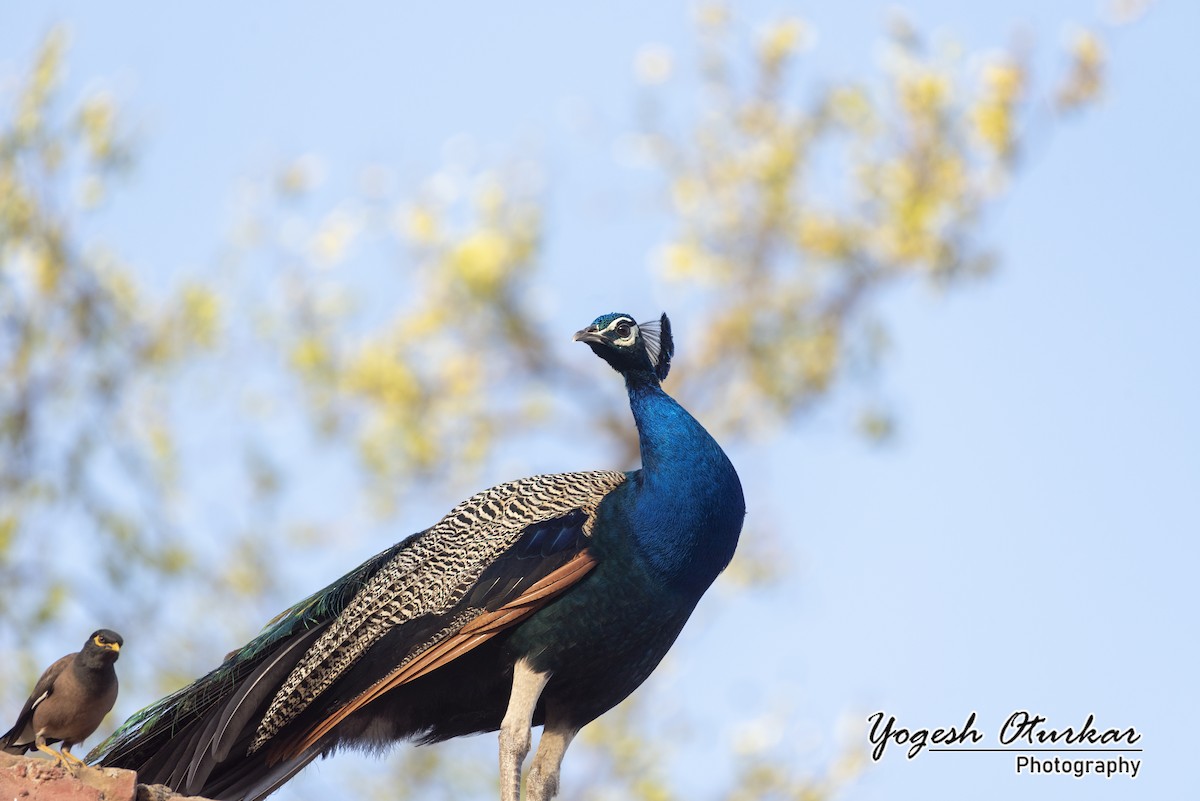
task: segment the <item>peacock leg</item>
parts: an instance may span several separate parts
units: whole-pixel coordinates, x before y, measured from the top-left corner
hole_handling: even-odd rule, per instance
[[[550,673],[537,673],[522,659],[514,665],[513,687],[508,706],[500,727],[499,746],[501,801],[519,801],[522,763],[530,748],[532,719],[541,693],[550,677]]]
[[[558,793],[560,769],[567,748],[577,732],[577,728],[562,721],[555,716],[552,709],[547,708],[546,721],[536,754],[528,776],[528,801],[549,801]]]

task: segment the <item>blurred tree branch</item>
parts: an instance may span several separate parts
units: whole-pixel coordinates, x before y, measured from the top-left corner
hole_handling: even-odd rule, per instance
[[[96,532],[104,542],[95,555],[102,561],[104,582],[121,589],[140,569],[155,574],[174,574],[187,562],[184,549],[161,524],[163,503],[172,479],[172,430],[149,399],[147,384],[209,344],[218,302],[209,290],[192,285],[159,306],[141,297],[138,277],[105,247],[80,241],[77,231],[131,164],[132,149],[110,96],[94,93],[64,113],[57,96],[66,36],[57,30],[46,39],[0,133],[0,431],[0,492],[5,500],[0,515],[0,572],[7,590],[0,598],[0,620],[35,620],[28,633],[54,620],[67,594],[66,576],[55,570],[48,543],[53,532],[70,520]],[[101,472],[120,473],[126,486],[115,490]]]

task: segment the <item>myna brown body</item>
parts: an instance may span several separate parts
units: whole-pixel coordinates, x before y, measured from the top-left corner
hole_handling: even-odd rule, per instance
[[[116,632],[102,628],[92,634],[80,652],[64,656],[53,663],[41,676],[12,728],[0,737],[0,748],[9,753],[20,755],[35,748],[49,754],[71,771],[83,762],[69,752],[70,747],[84,740],[96,730],[106,714],[113,708],[118,692],[118,680],[114,668],[123,640]],[[53,751],[48,745],[62,741],[61,753]]]

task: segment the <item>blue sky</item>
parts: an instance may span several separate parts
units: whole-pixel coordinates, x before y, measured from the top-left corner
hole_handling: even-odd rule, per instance
[[[1145,19],[1110,37],[1111,80],[1103,103],[1040,144],[988,228],[1003,261],[995,278],[944,296],[916,286],[887,297],[881,307],[895,340],[881,382],[902,423],[894,443],[871,448],[846,433],[850,409],[836,400],[798,430],[736,452],[753,514],[779,523],[795,572],[777,591],[734,601],[717,591],[684,636],[691,662],[646,686],[672,706],[705,698],[716,721],[750,718],[791,760],[819,765],[840,725],[849,742],[865,742],[866,714],[882,709],[915,727],[959,724],[973,709],[989,738],[1013,709],[1036,710],[1059,726],[1078,725],[1091,712],[1101,726],[1136,726],[1143,734],[1143,773],[1136,779],[1015,776],[1011,754],[927,754],[909,763],[892,752],[847,789],[844,798],[1167,798],[1193,787],[1188,722],[1199,711],[1194,688],[1200,481],[1200,279],[1195,248],[1200,100],[1194,40],[1200,5],[1156,5]],[[545,165],[551,197],[547,259],[557,321],[567,333],[602,311],[671,309],[670,293],[647,279],[647,254],[668,235],[661,217],[612,211],[651,179],[615,166],[610,139],[633,125],[633,55],[646,43],[664,43],[686,60],[692,37],[684,4],[446,4],[437,8],[365,3],[332,11],[324,5],[210,4],[190,8],[49,2],[0,10],[0,56],[9,75],[54,21],[72,28],[70,95],[102,75],[142,122],[144,155],[119,204],[101,218],[103,236],[157,281],[211,264],[230,220],[238,180],[306,152],[321,153],[333,191],[350,189],[357,167],[376,161],[394,166],[401,186],[438,168],[445,142],[465,132],[487,153],[532,155]],[[1048,66],[1074,23],[1091,23],[1100,12],[1092,2],[974,4],[927,2],[907,4],[919,30],[952,32],[971,49],[1004,44],[1016,27],[1027,27]],[[740,3],[740,18],[752,23],[797,13],[819,30],[817,46],[803,63],[815,81],[873,73],[887,5]],[[730,766],[732,736],[723,733],[681,757],[680,787],[700,791]],[[564,109],[583,106],[600,122],[598,135],[580,136],[562,124]]]

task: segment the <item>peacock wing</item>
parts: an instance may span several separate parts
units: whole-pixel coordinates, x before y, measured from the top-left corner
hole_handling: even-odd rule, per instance
[[[398,628],[404,627],[406,649],[389,661],[395,667],[302,734],[294,734],[273,748],[272,762],[298,755],[350,714],[392,689],[449,662],[527,617],[583,577],[595,562],[585,548],[597,507],[604,497],[626,479],[624,473],[600,471],[530,477],[494,487],[461,503],[373,577],[298,662],[261,719],[250,750],[261,748],[310,705],[386,634],[394,645]]]

